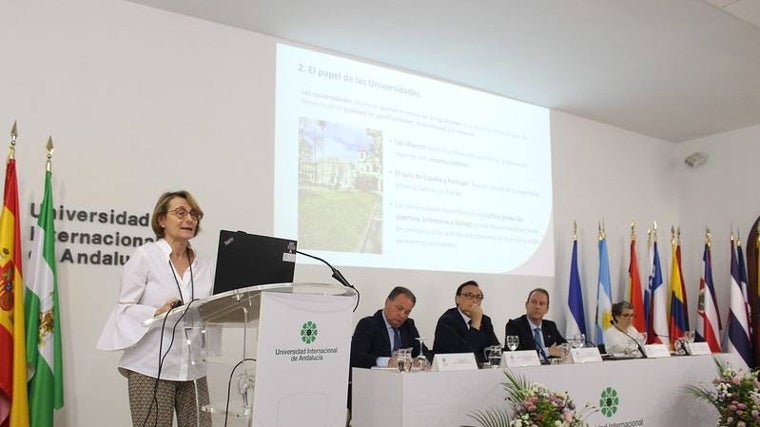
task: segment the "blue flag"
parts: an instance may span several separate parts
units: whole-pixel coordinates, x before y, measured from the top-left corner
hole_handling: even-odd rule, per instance
[[[600,259],[599,270],[599,276],[597,296],[596,322],[596,336],[597,344],[604,344],[604,331],[611,326],[611,320],[612,316],[611,311],[612,299],[611,280],[610,275],[608,254],[606,244],[606,238],[602,236],[599,241],[599,255]]]
[[[746,292],[742,288],[742,276],[736,254],[733,234],[731,237],[731,264],[730,287],[730,300],[727,335],[728,339],[727,348],[728,352],[735,353],[741,357],[749,367],[753,367],[753,361],[749,329],[749,320],[747,306]],[[744,273],[745,287],[746,290],[746,273]],[[742,255],[741,267],[744,267],[743,257]]]
[[[568,305],[570,316],[567,322],[566,333],[566,337],[572,337],[580,333],[587,336],[585,313],[583,301],[582,288],[578,269],[577,250],[577,240],[574,240],[573,244],[571,262],[568,297]]]

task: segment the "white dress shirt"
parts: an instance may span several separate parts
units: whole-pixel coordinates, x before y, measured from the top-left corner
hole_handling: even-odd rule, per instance
[[[632,325],[625,331],[629,336],[624,333],[613,325],[604,331],[604,341],[605,351],[609,354],[624,354],[628,348],[635,345],[633,339],[639,344],[642,345],[639,331]]]
[[[133,371],[155,378],[158,374],[159,345],[163,356],[169,349],[162,367],[160,379],[183,381],[196,379],[205,376],[206,366],[200,359],[201,333],[198,329],[184,329],[181,324],[177,326],[171,348],[173,320],[168,320],[163,330],[163,343],[160,344],[162,327],[148,328],[142,323],[153,317],[156,310],[171,298],[177,298],[188,304],[193,298],[200,299],[210,296],[212,289],[212,274],[210,264],[196,255],[190,267],[180,276],[169,261],[171,247],[164,239],[138,247],[124,267],[118,303],[112,312],[102,332],[97,345],[99,349],[111,351],[124,350],[119,366],[119,371],[126,376],[125,370]],[[188,339],[192,344],[192,352],[187,346]],[[197,362],[191,364],[191,357]]]

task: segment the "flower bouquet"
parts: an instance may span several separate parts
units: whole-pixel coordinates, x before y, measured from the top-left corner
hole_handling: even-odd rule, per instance
[[[597,410],[592,406],[587,404],[579,410],[566,392],[553,392],[545,386],[537,383],[530,382],[522,377],[517,377],[506,369],[505,373],[507,380],[504,384],[507,395],[506,399],[512,406],[511,414],[506,410],[477,411],[469,416],[485,427],[546,427],[553,426],[569,427],[586,426],[585,418]]]
[[[740,372],[726,365],[715,359],[718,372],[718,377],[711,382],[712,386],[690,386],[686,388],[694,396],[709,403],[717,409],[719,416],[718,426],[725,427],[760,427],[760,382],[758,382],[758,371],[754,370],[750,372]]]

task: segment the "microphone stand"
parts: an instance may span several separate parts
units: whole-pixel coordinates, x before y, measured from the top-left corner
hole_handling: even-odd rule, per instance
[[[349,283],[347,279],[344,277],[340,271],[325,260],[319,257],[312,255],[306,253],[298,250],[294,252],[316,260],[321,262],[330,268],[332,272],[332,277],[344,286],[353,289],[357,294],[357,301],[354,310],[355,311],[358,306],[360,299],[360,294],[359,290]]]
[[[645,352],[638,340],[637,340],[626,332],[616,326],[613,327],[615,327],[621,332],[635,342],[638,349],[641,354],[642,354],[643,358],[648,358],[648,357]]]

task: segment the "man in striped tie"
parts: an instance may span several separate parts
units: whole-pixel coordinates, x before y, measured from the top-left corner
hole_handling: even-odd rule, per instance
[[[525,304],[526,314],[508,321],[505,328],[505,336],[513,335],[519,337],[519,343],[518,350],[536,350],[542,362],[548,363],[550,357],[560,357],[561,353],[559,345],[566,342],[565,338],[561,335],[555,323],[544,318],[549,309],[549,292],[542,288],[537,288],[530,291]]]

